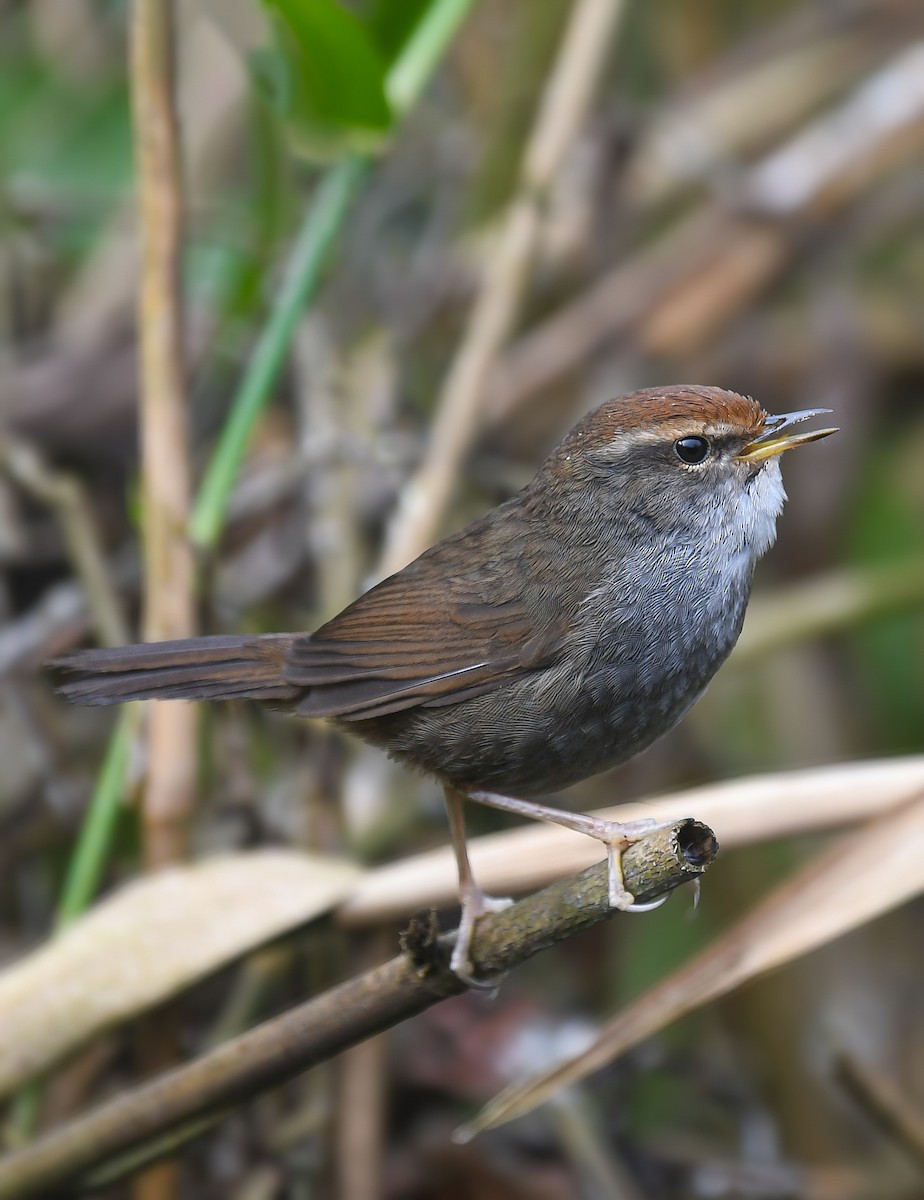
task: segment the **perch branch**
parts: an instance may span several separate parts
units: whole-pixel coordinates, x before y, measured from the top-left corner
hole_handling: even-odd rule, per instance
[[[404,954],[348,981],[202,1056],[196,1061],[133,1089],[0,1161],[0,1200],[33,1196],[72,1185],[112,1157],[156,1141],[192,1121],[194,1133],[203,1130],[202,1119],[229,1109],[465,988],[447,967],[454,934],[437,937],[430,920],[413,923],[402,939]],[[484,916],[479,923],[472,952],[477,973],[485,978],[501,974],[542,950],[610,917],[606,864],[601,863],[526,898],[502,912]],[[625,882],[640,902],[649,900],[699,876],[714,859],[718,848],[710,828],[687,818],[632,845],[624,855]]]

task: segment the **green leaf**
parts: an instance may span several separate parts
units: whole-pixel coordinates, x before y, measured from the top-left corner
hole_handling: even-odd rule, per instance
[[[254,426],[269,399],[304,307],[313,299],[322,272],[363,176],[364,160],[346,155],[342,161],[328,169],[305,216],[293,249],[283,283],[234,398],[224,428],[198,493],[189,525],[190,536],[200,548],[214,548],[223,530],[228,504]],[[387,74],[387,90],[397,113],[402,114],[414,104],[475,0],[434,0],[414,29],[414,33]]]
[[[413,35],[424,16],[433,6],[434,0],[373,0],[367,19],[367,25],[386,63],[391,64],[398,56]]]
[[[370,151],[380,147],[393,124],[394,116],[385,91],[385,63],[363,23],[334,0],[262,0],[273,31],[273,46],[251,54],[251,67],[259,90],[283,119],[297,150],[312,158],[324,158],[347,151]]]

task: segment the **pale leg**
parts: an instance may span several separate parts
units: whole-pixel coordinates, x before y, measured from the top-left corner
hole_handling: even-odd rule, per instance
[[[457,863],[461,911],[459,928],[449,967],[462,981],[475,988],[493,991],[497,985],[497,980],[479,980],[472,977],[471,946],[475,925],[479,916],[486,912],[501,911],[512,903],[512,899],[489,896],[481,890],[474,879],[468,855],[464,819],[465,795],[447,786],[444,790],[451,840]]]
[[[531,801],[485,792],[472,792],[467,794],[472,801],[532,819],[554,823],[587,835],[603,843],[607,850],[609,897],[611,907],[634,912],[648,911],[663,904],[663,898],[644,904],[635,904],[633,895],[626,889],[622,863],[622,854],[629,845],[657,829],[668,827],[675,822],[646,819],[624,823],[609,821],[583,813],[557,809]]]

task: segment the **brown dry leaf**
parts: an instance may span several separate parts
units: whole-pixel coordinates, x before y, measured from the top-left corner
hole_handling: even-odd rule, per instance
[[[0,1097],[20,1087],[93,1036],[165,1000],[217,968],[273,938],[331,909],[354,887],[361,870],[347,862],[284,851],[263,851],[212,858],[195,865],[171,868],[128,885],[43,946],[0,974]]]
[[[924,756],[853,763],[735,780],[596,811],[594,815],[623,822],[646,818],[674,821],[690,815],[708,824],[715,832],[721,848],[808,833],[868,819],[899,806],[924,789]],[[555,826],[532,823],[519,829],[469,840],[471,861],[479,884],[489,892],[503,894],[527,892],[590,866],[602,857],[601,846],[587,836]],[[338,910],[338,920],[347,925],[373,924],[430,906],[456,902],[456,878],[451,848],[445,847],[367,872]]]
[[[591,1047],[552,1070],[505,1089],[458,1136],[463,1140],[531,1111],[562,1088],[572,1086],[684,1014],[759,975],[827,943],[924,891],[924,795],[920,794],[908,804],[845,836],[802,868],[702,953],[643,995],[605,1025]]]

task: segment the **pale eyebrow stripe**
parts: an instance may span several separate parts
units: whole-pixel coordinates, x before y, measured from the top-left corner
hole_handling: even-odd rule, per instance
[[[658,429],[635,429],[622,432],[611,438],[607,445],[612,447],[629,448],[633,445],[654,445],[686,436],[703,436],[716,440],[733,439],[748,435],[742,433],[741,427],[722,422],[700,425],[693,429],[689,421],[661,425]]]

